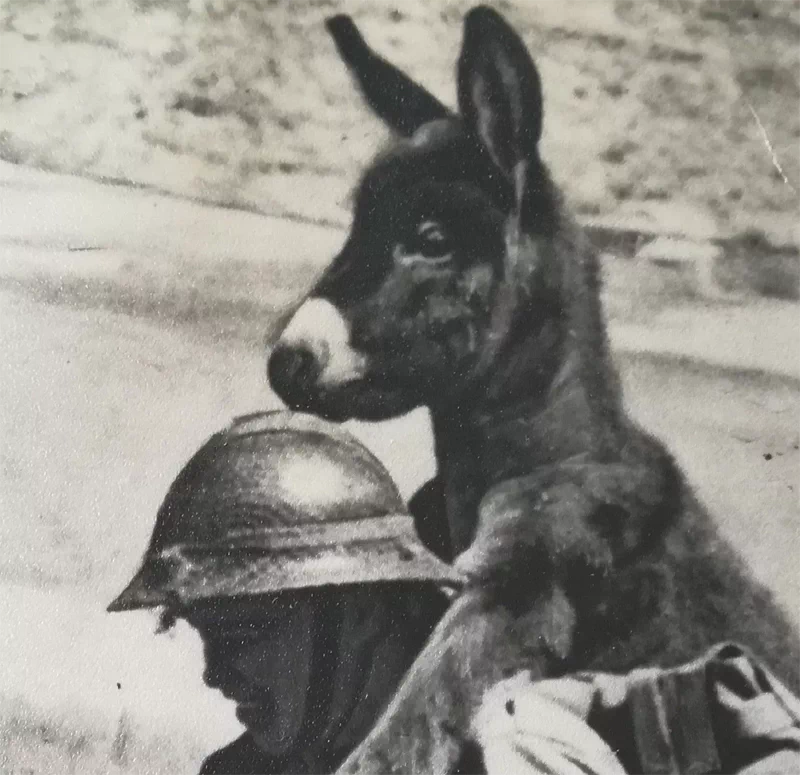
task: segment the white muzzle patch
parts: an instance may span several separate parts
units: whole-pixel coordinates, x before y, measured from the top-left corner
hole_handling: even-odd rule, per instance
[[[277,345],[282,346],[306,348],[313,354],[321,369],[318,384],[331,386],[338,385],[357,380],[365,376],[368,364],[367,356],[351,347],[349,324],[337,308],[327,300],[312,297],[303,303],[292,318],[278,340]]]

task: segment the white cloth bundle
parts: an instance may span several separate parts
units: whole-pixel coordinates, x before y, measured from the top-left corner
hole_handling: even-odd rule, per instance
[[[507,775],[624,775],[625,770],[608,745],[585,721],[596,689],[590,681],[571,678],[533,682],[523,673],[498,683],[486,695],[473,723],[473,733],[482,750],[487,773],[503,773]]]

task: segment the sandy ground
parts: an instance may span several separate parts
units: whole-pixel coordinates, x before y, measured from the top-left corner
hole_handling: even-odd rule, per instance
[[[158,638],[149,614],[107,615],[103,608],[136,567],[165,489],[190,453],[232,415],[278,404],[265,385],[263,339],[293,305],[343,237],[339,232],[239,212],[218,210],[115,187],[0,165],[0,349],[4,364],[0,377],[2,465],[0,538],[8,550],[0,563],[0,771],[21,773],[70,772],[191,772],[203,754],[238,733],[229,704],[202,687],[199,643],[186,628]],[[766,301],[758,305],[664,308],[612,320],[611,332],[632,413],[669,443],[729,535],[800,623],[800,587],[795,560],[799,546],[797,486],[800,366],[797,337],[789,334],[797,306]],[[432,472],[433,456],[424,412],[385,425],[352,424],[353,430],[383,458],[407,495]],[[624,309],[612,284],[611,309]]]

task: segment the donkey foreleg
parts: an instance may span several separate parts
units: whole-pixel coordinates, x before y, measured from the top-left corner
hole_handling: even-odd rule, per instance
[[[569,589],[586,581],[587,574],[595,578],[608,576],[616,566],[628,562],[645,549],[663,532],[673,510],[668,496],[669,475],[650,466],[614,463],[574,462],[545,467],[533,474],[503,482],[488,492],[480,506],[476,533],[469,549],[457,558],[456,565],[478,584],[488,587],[504,585],[516,596],[526,589],[534,593],[544,585],[555,582]]]
[[[470,736],[470,725],[485,692],[503,678],[528,668],[535,678],[551,674],[561,652],[570,644],[556,641],[570,634],[574,623],[573,612],[564,594],[554,587],[521,616],[500,605],[481,589],[467,589],[453,604],[406,675],[391,703],[369,735],[341,766],[338,772],[379,775],[394,773],[444,774],[453,771]]]
[[[629,465],[578,462],[545,467],[533,475],[508,481],[491,490],[481,503],[477,532],[470,549],[460,555],[455,564],[468,575],[468,586],[447,612],[400,686],[392,702],[371,733],[339,769],[343,773],[445,773],[452,770],[470,733],[470,722],[485,691],[502,678],[524,669],[531,670],[534,678],[559,674],[571,658],[581,589],[586,588],[587,574],[600,582],[610,577],[616,562],[625,562],[647,543],[653,530],[654,499],[640,497],[639,489],[646,486],[655,495],[651,469]],[[593,585],[602,593],[603,583]]]

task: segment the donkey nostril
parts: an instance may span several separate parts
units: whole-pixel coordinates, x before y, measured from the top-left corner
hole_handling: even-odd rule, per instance
[[[268,379],[273,388],[283,397],[285,393],[291,393],[315,383],[325,365],[319,363],[315,355],[309,348],[302,346],[294,346],[278,345],[271,354],[268,361]]]

